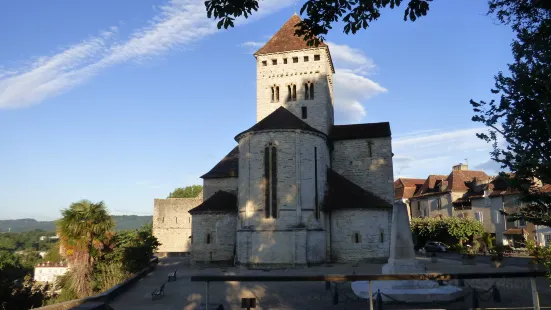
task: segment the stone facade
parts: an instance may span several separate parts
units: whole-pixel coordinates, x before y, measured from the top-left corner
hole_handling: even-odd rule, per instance
[[[235,213],[219,212],[194,214],[192,222],[193,227],[192,240],[192,263],[203,262],[222,262],[233,261],[235,248],[235,236],[236,218]]]
[[[188,211],[197,206],[204,200],[201,198],[170,198],[166,199],[154,199],[153,231],[153,235],[158,239],[161,244],[157,251],[160,253],[188,253],[191,249],[191,231],[192,227],[191,216]]]
[[[310,233],[310,230],[322,230],[323,215],[320,211],[320,219],[316,218],[314,162],[314,153],[317,153],[318,205],[322,200],[325,189],[326,169],[329,165],[329,152],[325,138],[316,134],[298,131],[280,131],[278,132],[262,132],[243,137],[239,142],[239,184],[238,207],[239,216],[238,231],[238,251],[239,263],[253,265],[262,262],[266,264],[305,264],[308,256],[315,261],[324,251],[308,253],[307,248],[316,251],[315,247],[305,247],[307,238],[314,240],[325,238],[323,233]],[[269,143],[275,145],[278,152],[277,163],[278,178],[277,183],[277,218],[265,218],[264,199],[265,186],[263,182],[264,166],[264,148]],[[304,243],[296,244],[300,239],[304,239]],[[288,250],[295,247],[295,251]]]
[[[203,202],[209,198],[216,192],[221,190],[229,192],[237,193],[238,185],[238,177],[229,177],[227,178],[212,178],[203,180]]]
[[[390,236],[392,217],[392,210],[376,210],[350,209],[348,210],[342,210],[331,213],[331,250],[332,260],[338,262],[381,261],[388,259],[390,248]]]
[[[372,192],[382,198],[390,202],[394,202],[393,172],[392,157],[391,138],[377,138],[375,139],[366,139],[340,140],[334,142],[334,150],[332,156],[332,167],[336,172],[349,179],[361,187]],[[371,153],[368,149],[371,144]]]

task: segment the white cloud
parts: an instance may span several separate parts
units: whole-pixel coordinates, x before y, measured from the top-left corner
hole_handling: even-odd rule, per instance
[[[477,138],[475,134],[487,130],[483,127],[479,128],[475,128],[452,130],[430,130],[422,131],[401,135],[393,139],[392,146],[395,155],[393,159],[395,175],[407,175],[419,178],[425,178],[430,174],[449,174],[453,165],[467,160],[469,165],[470,169],[483,169],[489,174],[496,174],[495,166],[491,167],[486,164],[489,159],[492,146],[481,139]]]
[[[261,47],[266,43],[264,42],[257,42],[249,41],[241,44],[241,46],[246,47],[260,48]]]
[[[387,92],[387,89],[365,77],[351,72],[336,70],[335,77],[335,83],[334,87],[335,91],[335,117],[341,122],[349,123],[350,122],[360,122],[366,115],[366,111],[361,102],[371,98],[378,94]]]
[[[367,114],[365,107],[362,103],[378,94],[387,92],[388,90],[367,77],[376,67],[372,59],[366,56],[362,50],[351,47],[347,45],[341,45],[331,42],[326,42],[329,46],[331,54],[335,67],[335,117],[338,122],[347,123],[356,123],[361,121]]]
[[[28,68],[13,70],[0,70],[0,108],[18,108],[38,103],[49,97],[54,96],[66,91],[96,75],[104,69],[117,64],[132,61],[142,61],[152,57],[156,57],[173,50],[187,47],[192,43],[217,32],[216,22],[206,17],[204,2],[200,0],[174,0],[158,8],[159,13],[149,21],[149,26],[135,30],[128,39],[118,43],[113,41],[117,30],[115,26],[97,36],[71,46],[59,53],[50,57],[39,56]],[[246,21],[243,17],[235,22],[236,26],[244,24],[255,20],[289,5],[294,1],[265,0],[258,12]]]

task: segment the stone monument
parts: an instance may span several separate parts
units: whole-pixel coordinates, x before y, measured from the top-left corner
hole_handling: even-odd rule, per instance
[[[382,268],[382,274],[424,274],[426,270],[422,262],[416,259],[406,203],[398,201],[393,204],[393,212],[391,232],[390,251],[390,256],[387,263]],[[382,301],[389,301],[410,302],[414,303],[438,301],[451,301],[462,297],[465,293],[463,289],[459,287],[448,285],[439,285],[438,282],[429,280],[393,280],[389,281],[372,281],[372,290],[375,294],[379,289],[382,294]],[[357,296],[368,299],[369,297],[369,281],[358,281],[352,283],[352,289]]]

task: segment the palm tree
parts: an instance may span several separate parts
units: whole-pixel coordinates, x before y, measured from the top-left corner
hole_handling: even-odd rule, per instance
[[[94,245],[101,242],[115,226],[113,218],[109,215],[103,202],[93,203],[88,200],[82,200],[71,204],[69,208],[62,210],[62,217],[58,222],[58,229],[64,242],[74,246],[74,251],[70,260],[73,262],[73,271],[72,287],[79,297],[85,297],[90,295],[92,291],[91,284],[91,274],[93,269],[94,259],[93,253]]]

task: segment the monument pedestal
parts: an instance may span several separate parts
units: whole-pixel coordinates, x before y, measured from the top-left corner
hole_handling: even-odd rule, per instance
[[[388,281],[372,281],[372,293],[382,292],[382,301],[391,302],[416,303],[443,302],[456,300],[464,296],[467,292],[462,288],[449,285],[439,285],[438,282],[429,280],[392,280]],[[393,208],[393,213],[391,233],[390,256],[388,263],[383,266],[382,271],[383,274],[425,274],[426,270],[424,265],[420,261],[416,260],[411,232],[407,212],[407,206],[402,202],[395,202]],[[357,296],[364,298],[369,299],[369,281],[358,281],[352,283],[352,289]]]

